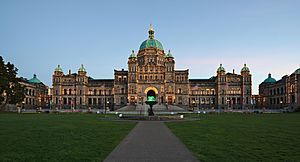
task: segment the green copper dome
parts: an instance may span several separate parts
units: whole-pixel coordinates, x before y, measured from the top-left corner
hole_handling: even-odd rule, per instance
[[[134,51],[133,49],[132,52],[130,56],[128,57],[131,58],[136,58],[136,54],[135,56]]]
[[[78,71],[79,72],[86,72],[86,70],[83,65],[82,63],[81,66]]]
[[[245,65],[247,64],[244,64],[244,66],[241,70],[241,74],[243,72],[250,72],[249,68]]]
[[[149,38],[143,42],[142,43],[140,46],[139,50],[144,50],[146,48],[151,48],[149,47],[157,48],[161,50],[163,50],[163,46],[162,45],[158,40],[154,39],[154,31],[152,27],[152,25],[150,25],[150,28],[148,32],[149,34]]]
[[[295,70],[294,74],[300,74],[300,68],[297,68],[299,69]]]
[[[59,64],[57,68],[55,68],[55,71],[62,72],[64,71],[62,69]]]
[[[217,70],[217,72],[225,72],[225,69],[222,65],[221,63],[220,66]]]
[[[167,59],[168,58],[174,58],[171,53],[169,49],[167,56],[166,54]]]
[[[144,41],[140,46],[139,50],[144,50],[146,48],[151,48],[149,47],[157,48],[161,50],[163,50],[163,46],[162,45],[158,40],[154,39],[148,39]]]
[[[263,83],[275,83],[276,81],[273,77],[272,79],[270,72],[268,75],[268,78],[265,79]]]
[[[37,78],[36,74],[34,74],[32,79],[31,79],[27,82],[35,84],[43,83]]]

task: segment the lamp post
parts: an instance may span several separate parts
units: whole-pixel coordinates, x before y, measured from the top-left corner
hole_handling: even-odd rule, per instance
[[[50,111],[52,108],[52,100],[50,98],[49,105]]]
[[[280,109],[282,109],[282,107],[283,101],[281,99],[280,104]]]
[[[106,101],[107,103],[106,98],[106,90],[104,88],[104,108],[103,106],[104,110],[105,114],[106,112]]]
[[[26,110],[25,109],[25,101],[22,101],[22,109]]]
[[[198,110],[200,110],[200,96],[198,99]]]
[[[193,107],[192,110],[194,111],[195,104],[195,100],[193,100],[192,103],[193,103]]]
[[[109,107],[109,100],[107,100],[107,107]],[[105,115],[106,113],[106,106],[105,108]]]
[[[230,99],[227,99],[227,112],[229,109]]]

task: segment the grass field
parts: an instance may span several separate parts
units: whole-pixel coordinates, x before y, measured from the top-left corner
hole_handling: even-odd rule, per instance
[[[199,160],[204,161],[300,161],[300,113],[295,113],[291,114],[243,114],[201,115],[200,120],[195,121],[167,123],[167,126],[174,132],[176,136],[180,138]]]
[[[91,114],[66,114],[62,115],[50,114],[0,114],[0,161],[64,161],[101,161],[113,150],[135,125],[134,123],[120,122],[116,122],[99,120],[99,115]]]

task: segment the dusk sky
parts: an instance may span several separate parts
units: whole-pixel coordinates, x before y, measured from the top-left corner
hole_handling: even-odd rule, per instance
[[[155,36],[163,45],[165,52],[170,49],[176,61],[176,69],[190,69],[190,78],[209,78],[216,75],[216,70],[221,62],[228,73],[234,69],[238,74],[245,63],[249,66],[253,79],[253,94],[258,94],[258,86],[270,72],[276,80],[280,79],[283,75],[290,74],[300,67],[300,0],[251,0],[247,1],[239,0],[207,0],[187,1],[183,0],[155,1],[75,0],[0,0],[0,55],[4,57],[5,61],[14,63],[19,70],[19,76],[30,79],[35,72],[42,82],[51,87],[52,82],[51,78],[55,68],[59,63],[66,74],[70,68],[75,73],[82,63],[86,68],[89,76],[100,79],[113,78],[114,69],[127,69],[127,59],[132,49],[137,52],[141,43],[148,37],[148,30],[151,22],[155,31]]]

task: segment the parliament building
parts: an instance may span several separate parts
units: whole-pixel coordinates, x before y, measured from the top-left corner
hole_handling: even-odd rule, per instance
[[[156,101],[160,104],[176,105],[186,109],[190,108],[213,109],[241,109],[250,108],[251,104],[252,83],[250,71],[246,64],[242,67],[240,73],[230,72],[226,72],[225,68],[220,64],[216,71],[216,74],[208,79],[189,79],[189,69],[183,70],[175,70],[175,59],[170,50],[166,52],[163,47],[162,43],[154,38],[154,29],[150,26],[148,39],[143,42],[136,54],[133,50],[128,59],[128,70],[114,70],[114,79],[94,79],[88,76],[85,68],[82,64],[76,73],[72,73],[69,69],[69,73],[65,74],[60,65],[55,69],[52,79],[53,86],[52,95],[53,105],[62,108],[72,107],[79,108],[85,108],[89,107],[100,108],[108,107],[113,110],[115,110],[127,105],[136,105],[145,103],[147,95],[151,94],[156,96]]]
[[[291,110],[300,109],[300,81],[299,83],[300,77],[300,68],[297,68],[292,74],[288,75],[284,75],[281,79],[276,81],[269,73],[268,77],[259,85],[259,92],[258,99],[260,99],[257,103],[258,108],[279,109],[283,109],[290,108]]]

